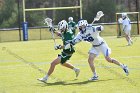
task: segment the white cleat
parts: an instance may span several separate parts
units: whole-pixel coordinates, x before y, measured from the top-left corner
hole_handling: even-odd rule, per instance
[[[80,69],[78,68],[76,68],[75,75],[76,73],[76,77],[78,77],[80,72]]]
[[[133,42],[131,39],[131,44],[132,46]]]
[[[40,81],[44,83],[47,83],[47,78],[43,77],[45,78],[40,78],[36,80]]]
[[[131,46],[133,44],[128,43],[130,44],[125,45],[127,46]]]
[[[89,81],[94,81],[98,80],[98,76],[94,76],[90,78]]]
[[[129,70],[127,66],[123,64],[123,69],[127,76],[129,75]]]

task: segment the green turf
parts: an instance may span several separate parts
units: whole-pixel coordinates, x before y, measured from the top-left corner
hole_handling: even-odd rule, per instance
[[[112,53],[111,57],[115,58],[123,63],[128,65],[130,69],[130,74],[127,78],[122,70],[118,66],[108,63],[104,60],[103,56],[101,54],[95,61],[96,68],[99,76],[99,80],[95,82],[89,82],[88,80],[92,75],[92,74],[88,65],[87,59],[88,55],[87,54],[88,50],[91,46],[91,45],[85,42],[80,43],[75,46],[76,48],[76,52],[71,59],[70,62],[71,63],[82,70],[77,80],[75,77],[75,75],[73,71],[64,67],[60,65],[57,66],[54,72],[48,81],[48,84],[45,84],[38,81],[36,79],[45,76],[37,70],[33,68],[29,65],[24,63],[24,61],[31,62],[33,63],[40,68],[46,71],[47,71],[50,65],[50,62],[55,58],[56,58],[58,53],[60,53],[60,50],[56,51],[53,46],[53,40],[30,41],[22,42],[14,42],[0,43],[0,93],[98,93],[140,93],[140,66],[139,62],[140,58],[140,53],[139,49],[140,43],[140,37],[133,37],[134,43],[132,46],[125,46],[127,41],[123,38],[109,37],[105,37],[105,39],[109,45],[112,50]],[[8,51],[15,53],[19,57],[23,58],[22,60],[9,53]],[[56,42],[61,43],[61,40],[57,39]]]

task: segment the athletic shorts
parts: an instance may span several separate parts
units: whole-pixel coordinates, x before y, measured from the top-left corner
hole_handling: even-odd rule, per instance
[[[105,41],[103,44],[97,47],[92,47],[89,51],[89,55],[91,53],[97,55],[97,57],[100,53],[101,52],[105,57],[110,55],[111,54],[111,50],[106,43]]]
[[[130,30],[126,30],[128,31],[124,31],[124,33],[130,36]]]
[[[61,64],[63,64],[68,60],[71,58],[72,54],[70,55],[68,55],[62,52],[62,53],[57,56],[61,59]]]

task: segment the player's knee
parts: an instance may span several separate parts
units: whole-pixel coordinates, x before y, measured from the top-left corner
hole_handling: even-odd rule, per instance
[[[55,65],[52,61],[50,65],[53,66]]]
[[[56,66],[57,65],[55,61],[53,61],[52,63],[51,61],[51,66]]]
[[[91,63],[93,63],[94,58],[90,57],[89,56],[88,61],[89,65]]]
[[[110,63],[112,63],[112,59],[109,57],[105,57],[106,60]]]
[[[90,54],[88,59],[88,63],[92,63],[94,60],[96,56],[97,55],[91,54]]]
[[[130,35],[126,34],[124,35],[127,37]]]

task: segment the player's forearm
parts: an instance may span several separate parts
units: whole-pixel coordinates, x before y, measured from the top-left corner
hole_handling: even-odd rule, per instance
[[[81,34],[79,32],[72,41],[71,39],[71,43],[70,41],[71,45],[74,45],[82,41],[82,39],[83,39]]]
[[[78,38],[76,38],[74,39],[70,42],[73,46],[74,45],[82,41],[82,40]]]
[[[95,27],[96,31],[100,31],[100,32],[104,30],[104,27],[100,25]]]

